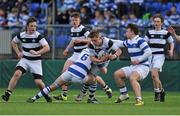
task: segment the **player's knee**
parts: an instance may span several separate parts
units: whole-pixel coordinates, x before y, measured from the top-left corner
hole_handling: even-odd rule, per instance
[[[151,76],[153,80],[159,80],[159,79],[158,75],[154,74],[151,75]]]
[[[107,68],[102,68],[101,70],[102,74],[107,74]]]
[[[123,76],[123,72],[119,70],[114,72],[114,77],[115,79],[120,78],[124,77]]]

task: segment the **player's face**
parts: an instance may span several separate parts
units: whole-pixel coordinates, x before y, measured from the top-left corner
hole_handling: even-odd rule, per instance
[[[132,36],[132,32],[130,28],[127,29],[125,34],[128,39],[130,39]]]
[[[74,27],[78,27],[80,24],[80,18],[78,18],[72,17],[71,20],[71,25]]]
[[[37,23],[36,22],[32,22],[28,24],[27,27],[27,31],[29,34],[33,34],[36,30],[37,26]]]
[[[91,38],[92,43],[96,46],[101,46],[102,44],[102,39],[99,37],[93,37],[95,38]]]
[[[154,18],[154,20],[153,20],[155,28],[158,29],[162,27],[162,23],[161,19],[157,17],[158,18]]]

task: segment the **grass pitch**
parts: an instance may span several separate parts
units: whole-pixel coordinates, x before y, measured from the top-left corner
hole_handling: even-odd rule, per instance
[[[21,89],[17,88],[13,93],[9,101],[10,102],[4,102],[0,99],[0,115],[45,115],[98,115],[131,115],[180,115],[180,93],[178,92],[167,92],[166,101],[163,103],[159,102],[155,102],[153,101],[154,93],[152,92],[143,92],[143,98],[145,102],[145,105],[140,107],[134,106],[135,99],[133,93],[129,92],[130,98],[129,100],[122,103],[116,104],[114,102],[117,98],[119,95],[118,91],[113,91],[113,97],[110,99],[107,98],[103,91],[100,90],[96,92],[96,98],[102,103],[98,104],[87,104],[87,97],[88,99],[87,95],[82,102],[76,102],[74,99],[79,92],[79,90],[70,90],[68,94],[68,100],[66,101],[59,101],[53,100],[53,102],[51,103],[46,103],[45,99],[44,98],[40,98],[37,102],[33,103],[26,103],[26,99],[35,95],[38,91],[37,89]],[[0,89],[0,95],[2,95],[6,89]],[[59,91],[58,90],[54,92],[50,95],[57,95]]]

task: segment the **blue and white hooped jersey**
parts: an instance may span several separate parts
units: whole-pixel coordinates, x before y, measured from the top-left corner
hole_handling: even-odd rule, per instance
[[[130,57],[131,61],[138,59],[141,59],[148,48],[149,50],[150,48],[147,43],[144,39],[138,36],[137,36],[131,40],[130,39],[123,41],[123,45],[128,48],[128,53]],[[147,57],[146,59],[140,62],[140,64],[142,64],[148,66],[150,65],[149,60]]]
[[[87,76],[87,74],[91,68],[92,63],[90,59],[90,53],[88,48],[87,48],[83,50],[79,56],[79,57],[74,64],[73,64],[68,68],[68,72],[70,72],[73,76],[83,79]]]

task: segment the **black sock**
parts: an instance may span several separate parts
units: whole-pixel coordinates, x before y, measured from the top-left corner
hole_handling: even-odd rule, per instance
[[[105,85],[103,88],[105,91],[109,89],[108,85]]]
[[[10,90],[6,90],[5,95],[9,97],[12,93],[12,91]]]
[[[65,98],[67,96],[68,92],[68,90],[63,90],[62,94]]]

